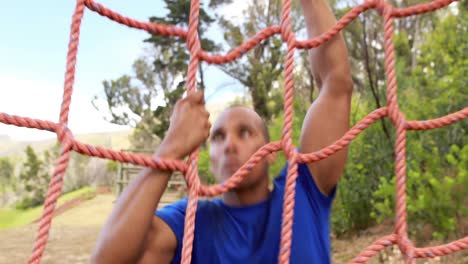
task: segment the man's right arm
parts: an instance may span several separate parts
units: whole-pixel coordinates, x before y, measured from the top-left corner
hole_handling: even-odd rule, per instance
[[[135,263],[144,256],[148,260],[148,249],[156,247],[155,243],[160,244],[165,246],[165,255],[169,254],[175,250],[177,243],[175,236],[167,225],[160,219],[154,216],[154,211],[157,207],[171,174],[170,172],[148,169],[144,169],[130,185],[125,190],[119,198],[99,237],[93,256],[93,263]]]
[[[156,263],[170,263],[174,255],[177,245],[177,240],[173,231],[165,222],[154,214],[163,193],[171,176],[171,172],[146,168],[138,175],[120,196],[109,218],[104,226],[98,239],[92,259],[92,263]],[[210,125],[208,119],[209,115],[204,106],[202,92],[195,92],[177,103],[171,119],[171,124],[166,137],[155,153],[156,157],[167,159],[182,159],[205,141],[209,134]]]

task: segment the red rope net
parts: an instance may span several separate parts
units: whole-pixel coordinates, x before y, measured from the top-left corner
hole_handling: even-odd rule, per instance
[[[328,31],[310,40],[302,41],[296,39],[290,23],[291,0],[285,0],[283,4],[281,25],[266,28],[238,47],[224,55],[211,55],[201,49],[197,30],[200,0],[192,0],[188,31],[178,27],[138,21],[121,15],[91,0],[77,0],[72,22],[65,78],[63,99],[60,116],[58,123],[0,113],[0,122],[7,124],[50,131],[56,133],[61,145],[61,152],[51,179],[32,254],[28,263],[39,263],[45,249],[56,203],[61,191],[63,180],[72,150],[82,154],[165,170],[178,170],[185,174],[189,192],[189,199],[185,221],[182,262],[190,264],[193,244],[195,214],[199,195],[212,197],[222,194],[237,185],[254,166],[269,153],[283,150],[290,165],[288,170],[283,208],[283,221],[279,257],[280,263],[289,263],[295,198],[295,187],[297,175],[297,164],[313,162],[326,158],[345,147],[359,134],[378,119],[388,116],[396,128],[397,138],[395,146],[396,188],[396,222],[394,233],[377,240],[349,263],[364,263],[384,248],[397,244],[407,263],[415,263],[415,258],[429,258],[446,255],[468,248],[468,236],[444,245],[426,248],[415,248],[408,238],[406,216],[406,168],[405,143],[407,130],[425,130],[447,126],[468,117],[468,108],[433,120],[417,121],[406,120],[397,103],[394,48],[392,39],[393,33],[393,19],[430,12],[449,5],[455,0],[439,0],[402,9],[398,9],[382,0],[367,0],[363,4],[356,6],[345,15]],[[196,91],[196,74],[199,60],[217,64],[227,63],[239,58],[262,41],[276,34],[281,34],[283,41],[287,43],[287,52],[285,66],[285,81],[284,128],[281,140],[264,145],[231,177],[222,184],[211,186],[205,186],[200,183],[197,171],[198,150],[191,154],[188,161],[156,159],[143,155],[126,153],[82,143],[76,140],[67,126],[69,110],[73,88],[81,22],[85,7],[119,23],[155,34],[171,37],[175,36],[185,39],[191,55],[187,76],[187,93]],[[313,153],[298,153],[291,140],[293,109],[293,57],[296,49],[308,49],[316,47],[329,40],[361,13],[372,8],[377,9],[384,19],[385,53],[385,68],[387,80],[387,106],[376,110],[369,114],[348,131],[344,136],[333,144]]]

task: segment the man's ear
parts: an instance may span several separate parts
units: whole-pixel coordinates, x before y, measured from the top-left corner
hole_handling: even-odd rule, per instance
[[[273,153],[268,154],[266,157],[268,164],[271,164],[275,162],[277,157],[277,152],[273,152]]]

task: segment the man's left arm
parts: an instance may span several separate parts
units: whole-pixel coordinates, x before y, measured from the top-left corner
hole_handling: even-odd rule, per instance
[[[346,45],[340,33],[320,46],[309,51],[313,76],[316,81],[319,92],[318,96],[309,108],[303,123],[300,142],[301,153],[307,153],[319,150],[331,144],[344,135],[349,128],[349,120],[352,90],[352,81]],[[344,169],[347,157],[347,147],[333,155],[323,160],[307,164],[317,186],[323,194],[328,195],[336,185]],[[315,37],[328,30],[335,24],[336,20],[326,0],[301,0],[309,38]]]

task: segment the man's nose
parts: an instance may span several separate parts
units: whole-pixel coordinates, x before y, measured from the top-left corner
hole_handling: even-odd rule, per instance
[[[237,151],[237,138],[236,140],[235,136],[229,135],[226,138],[224,148],[225,153],[236,153]]]

